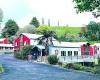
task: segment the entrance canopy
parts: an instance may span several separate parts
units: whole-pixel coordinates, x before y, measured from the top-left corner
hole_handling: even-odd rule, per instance
[[[46,48],[42,45],[37,45],[34,47],[38,47],[40,49],[44,49]]]

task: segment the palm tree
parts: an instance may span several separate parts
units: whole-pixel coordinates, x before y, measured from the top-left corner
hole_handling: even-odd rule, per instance
[[[39,38],[38,37],[39,43],[40,44],[45,46],[45,54],[48,55],[49,53],[49,45],[53,45],[53,37],[56,38],[57,38],[56,33],[53,31],[43,30],[45,31],[39,32],[43,34],[43,36]]]

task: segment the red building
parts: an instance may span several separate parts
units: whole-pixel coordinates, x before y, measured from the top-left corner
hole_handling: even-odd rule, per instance
[[[0,44],[9,44],[9,40],[5,38],[1,38],[3,39],[0,39]]]
[[[3,52],[7,53],[11,52],[9,53],[14,52],[14,46],[11,44],[10,43],[8,39],[4,38],[0,39],[0,53],[5,53]]]
[[[14,41],[14,48],[15,50],[19,50],[21,46],[28,45],[37,45],[38,43],[38,38],[42,36],[42,35],[33,34],[27,33],[23,33],[19,35]]]
[[[91,45],[85,44],[81,46],[81,55],[84,56],[82,55],[89,56],[94,56],[97,52],[97,47],[95,45]]]

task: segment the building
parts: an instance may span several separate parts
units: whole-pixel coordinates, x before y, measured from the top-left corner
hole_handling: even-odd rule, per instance
[[[84,56],[93,56],[94,58],[95,54],[97,54],[97,46],[95,45],[91,45],[89,43],[81,45],[81,55]]]
[[[44,51],[45,47],[41,45],[37,44],[39,43],[39,39],[38,38],[42,37],[42,35],[34,34],[27,33],[23,33],[19,35],[14,41],[14,50],[15,52],[20,50],[20,48],[26,45],[33,45],[32,53],[30,54],[32,54],[34,59],[36,59],[40,56],[43,56]]]
[[[14,46],[11,44],[10,44],[9,40],[5,38],[1,38],[0,41],[0,53],[5,53],[14,52]]]
[[[94,45],[89,45],[87,48],[86,44],[87,46],[87,42],[60,42],[62,43],[56,42],[55,44],[49,47],[49,54],[52,55],[57,55],[57,57],[58,57],[60,62],[70,63],[79,62],[94,62],[95,58],[97,58],[97,47]]]
[[[94,45],[98,46],[97,47],[97,53],[100,58],[100,43],[95,43]]]
[[[58,57],[60,62],[68,62],[66,63],[78,62],[82,61],[81,58],[82,58],[81,55],[81,45],[88,43],[86,42],[62,42],[58,43],[60,42],[55,42],[54,45],[50,46],[49,47],[49,54],[52,55],[57,55],[57,57]]]
[[[8,39],[4,38],[1,38],[0,40],[0,44],[9,44],[10,43]]]
[[[0,44],[0,53],[10,53],[14,52],[14,46],[11,44]]]
[[[19,50],[20,48],[21,47],[27,45],[35,45],[33,46],[37,45],[39,40],[37,39],[40,37],[42,37],[42,35],[33,34],[27,33],[23,33],[19,35],[14,41],[14,46],[15,50]]]
[[[87,42],[60,42],[53,38],[52,37],[52,42],[54,43],[50,44],[49,45],[49,55],[57,55],[57,58],[58,56],[60,62],[70,63],[79,62],[94,62],[95,55],[97,52],[97,47],[94,45],[85,46],[87,45]],[[45,55],[45,47],[44,45],[40,45],[38,44],[39,42],[38,38],[40,38],[44,35],[31,34],[27,33],[23,33],[21,34],[15,39],[14,43],[14,47],[15,51],[21,50],[20,49],[20,48],[26,45],[33,45],[32,54],[34,59],[36,60],[40,57],[46,56]],[[44,38],[44,42],[46,41]],[[50,43],[50,41],[47,42]]]

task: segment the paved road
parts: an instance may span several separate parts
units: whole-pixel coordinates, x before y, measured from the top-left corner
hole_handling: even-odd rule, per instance
[[[100,80],[100,75],[95,75],[90,73],[82,72],[73,71],[69,70],[65,70],[54,67],[48,65],[33,63],[31,63],[27,61],[23,61],[14,59],[11,55],[4,54],[6,55],[0,55],[0,63],[4,63],[3,64],[5,68],[5,73],[1,74],[0,75],[0,80]]]

